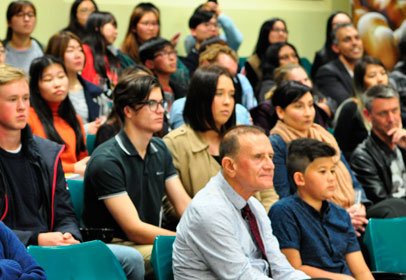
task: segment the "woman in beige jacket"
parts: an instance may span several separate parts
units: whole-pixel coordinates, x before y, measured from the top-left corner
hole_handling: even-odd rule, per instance
[[[174,164],[178,171],[181,180],[188,194],[192,197],[202,188],[206,185],[210,178],[217,174],[221,167],[219,156],[219,146],[224,132],[231,127],[235,125],[235,110],[234,87],[231,76],[226,69],[216,65],[212,66],[199,68],[192,77],[183,113],[185,124],[172,132],[165,136],[164,140],[172,154]],[[257,197],[263,204],[267,211],[278,198],[276,192],[272,189],[263,193],[259,193]]]

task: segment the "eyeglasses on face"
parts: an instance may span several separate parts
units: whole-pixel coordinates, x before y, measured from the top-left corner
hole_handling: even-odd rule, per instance
[[[219,26],[217,22],[205,22],[201,24],[203,25],[203,26],[207,28],[211,27],[214,28],[218,28]]]
[[[162,50],[164,51],[160,51],[156,53],[155,52],[154,58],[161,56],[165,57],[176,56],[177,56],[177,51],[175,50],[168,51]]]
[[[159,25],[157,21],[143,21],[138,23],[141,25],[146,26],[150,26],[155,27]]]
[[[90,14],[94,12],[95,12],[95,8],[80,8],[82,9],[78,9],[78,12],[82,14]]]
[[[167,104],[166,100],[163,99],[160,101],[155,100],[151,99],[152,100],[141,101],[143,102],[139,102],[135,105],[148,105],[149,109],[152,111],[156,112],[158,110],[159,106],[159,105],[164,109],[165,109]]]
[[[298,56],[295,54],[287,54],[279,56],[279,59],[282,60],[297,59],[298,59]]]
[[[14,15],[19,18],[23,18],[28,17],[30,19],[35,17],[36,16],[34,12],[20,12]]]
[[[274,32],[278,33],[280,32],[284,33],[288,33],[288,30],[287,29],[279,28],[274,28],[270,30],[273,32]]]

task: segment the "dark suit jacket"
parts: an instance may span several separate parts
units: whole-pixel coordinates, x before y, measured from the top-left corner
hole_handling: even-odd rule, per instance
[[[339,59],[336,59],[324,65],[318,70],[316,75],[315,82],[318,90],[324,95],[333,99],[337,102],[337,106],[341,104],[344,100],[350,97],[354,96],[353,84],[353,80],[352,78],[343,64]]]

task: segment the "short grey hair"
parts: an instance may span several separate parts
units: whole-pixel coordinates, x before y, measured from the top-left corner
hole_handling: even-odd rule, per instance
[[[341,24],[337,24],[335,28],[332,30],[331,35],[332,40],[333,44],[337,45],[338,43],[338,41],[337,34],[340,29],[348,27],[352,27],[357,30],[353,24],[351,23],[339,23]]]
[[[384,99],[396,98],[399,99],[399,94],[393,87],[386,85],[377,85],[370,88],[366,91],[362,97],[362,98],[364,105],[368,112],[371,112],[372,104],[374,100],[379,98]]]

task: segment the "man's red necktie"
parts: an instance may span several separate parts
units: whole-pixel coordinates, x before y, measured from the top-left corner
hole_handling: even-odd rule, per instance
[[[263,242],[261,237],[256,219],[250,208],[248,204],[246,204],[246,206],[241,210],[242,214],[242,216],[248,223],[252,234],[255,240],[255,242],[259,248],[262,254],[262,258],[266,260],[268,260],[267,259]]]

